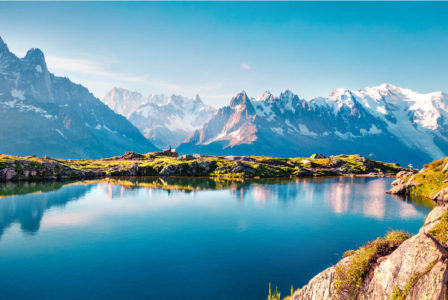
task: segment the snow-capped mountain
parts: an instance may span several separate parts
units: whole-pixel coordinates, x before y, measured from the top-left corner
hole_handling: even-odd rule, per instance
[[[19,58],[11,52],[0,37],[0,153],[18,155],[48,155],[53,157],[76,158],[97,158],[121,154],[127,151],[149,152],[158,149],[150,142],[125,118],[115,113],[89,92],[85,87],[71,82],[68,78],[58,77],[49,72],[44,55],[40,49],[30,49],[24,58]]]
[[[133,124],[151,141],[157,146],[163,148],[176,147],[189,136],[192,131],[199,128],[213,116],[216,111],[214,108],[204,104],[198,95],[193,99],[175,95],[169,96],[152,94],[146,97],[137,92],[133,92],[119,88],[114,88],[101,100],[116,112],[123,115]]]
[[[448,95],[441,92],[423,94],[388,84],[384,84],[376,87],[369,87],[356,91],[337,89],[327,97],[317,98],[307,101],[287,90],[279,96],[275,96],[268,92],[255,99],[250,99],[244,91],[232,98],[230,105],[220,109],[215,116],[200,129],[193,132],[185,142],[178,147],[179,152],[194,152],[206,154],[263,155],[271,155],[284,157],[308,155],[314,152],[321,152],[327,155],[345,153],[359,153],[366,156],[385,161],[395,161],[406,165],[410,163],[420,165],[426,162],[444,157],[448,154],[447,122],[448,110]]]

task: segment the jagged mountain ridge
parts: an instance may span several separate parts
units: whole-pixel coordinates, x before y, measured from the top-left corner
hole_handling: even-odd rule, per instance
[[[306,100],[300,98],[288,90],[276,97],[267,91],[259,97],[250,99],[244,91],[233,97],[229,105],[218,110],[217,114],[200,129],[193,132],[177,150],[184,153],[248,155],[253,154],[286,157],[309,155],[314,152],[322,152],[327,154],[358,153],[376,159],[387,161],[395,161],[406,165],[410,163],[420,165],[428,161],[446,156],[448,141],[447,135],[448,95],[442,92],[423,94],[389,84],[384,84],[377,87],[370,87],[356,91],[338,89],[328,96]]]
[[[89,92],[85,87],[71,82],[68,78],[56,76],[49,72],[43,52],[38,49],[30,49],[24,58],[19,58],[11,52],[0,37],[0,129],[0,153],[19,155],[47,155],[60,158],[96,158],[117,155],[127,151],[147,152],[157,150],[155,146],[141,135],[139,131],[128,121],[123,117],[115,113]]]
[[[116,112],[124,116],[142,132],[142,134],[160,148],[176,147],[189,136],[192,131],[199,128],[215,114],[216,110],[212,107],[207,105],[197,96],[193,99],[176,95],[169,96],[152,94],[146,97],[139,93],[120,88],[114,88],[101,100],[107,105]]]

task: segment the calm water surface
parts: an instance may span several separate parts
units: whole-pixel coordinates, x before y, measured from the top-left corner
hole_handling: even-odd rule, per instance
[[[161,180],[152,178],[135,181],[75,183],[65,185],[61,183],[6,185],[0,187],[0,222],[0,299],[211,299],[265,299],[269,282],[279,287],[283,295],[288,294],[292,283],[295,288],[304,284],[315,274],[338,261],[345,250],[357,247],[393,229],[402,229],[416,233],[432,205],[420,198],[413,202],[383,193],[390,185],[391,179],[353,178],[308,178],[296,180],[229,182],[204,179]]]

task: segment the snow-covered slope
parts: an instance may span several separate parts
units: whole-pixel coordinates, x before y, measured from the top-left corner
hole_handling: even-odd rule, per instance
[[[121,154],[127,151],[147,152],[157,150],[127,119],[115,113],[94,96],[83,86],[73,83],[69,79],[55,76],[48,71],[44,56],[40,49],[30,49],[24,58],[19,58],[9,51],[8,47],[0,37],[0,153],[19,155],[48,155],[54,157],[77,158],[96,158]]]
[[[133,92],[119,88],[114,88],[101,100],[116,112],[123,115],[132,123],[151,141],[157,146],[162,148],[177,147],[194,130],[199,128],[213,116],[216,111],[215,109],[203,103],[199,96],[193,99],[175,95],[169,96],[152,94],[146,97],[137,92]]]
[[[215,116],[200,129],[193,132],[185,142],[179,146],[178,151],[185,152],[196,152],[208,154],[253,154],[283,156],[309,155],[314,152],[322,152],[327,154],[358,153],[377,159],[388,161],[396,161],[402,164],[412,163],[419,165],[425,162],[444,157],[448,154],[447,122],[448,106],[448,95],[440,92],[423,94],[388,84],[384,84],[376,87],[370,87],[357,91],[337,89],[327,97],[316,98],[308,101],[300,98],[288,90],[276,97],[268,92],[255,99],[250,99],[244,91],[235,96],[229,105],[220,109]]]

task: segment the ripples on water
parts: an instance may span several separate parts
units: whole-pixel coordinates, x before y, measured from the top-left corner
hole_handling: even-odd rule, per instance
[[[28,183],[0,185],[0,298],[5,299],[76,299],[83,298],[106,299],[209,299],[264,299],[269,280],[284,292],[289,291],[291,283],[296,287],[304,284],[315,274],[337,261],[345,250],[359,246],[391,229],[404,229],[411,232],[417,232],[433,203],[417,197],[411,201],[383,193],[390,185],[391,179],[334,177],[330,178],[306,178],[287,180],[230,181],[192,178],[174,179],[146,178],[68,183]]]

